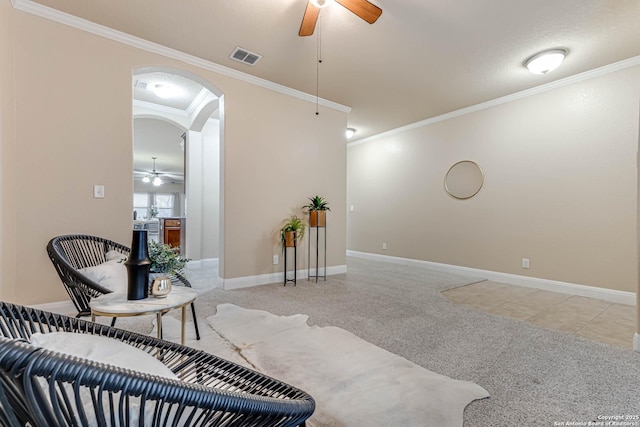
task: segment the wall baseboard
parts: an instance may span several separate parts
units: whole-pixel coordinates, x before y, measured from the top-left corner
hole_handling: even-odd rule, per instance
[[[219,259],[217,258],[209,258],[211,259],[190,260],[186,265],[186,269],[205,268],[217,268],[219,264]]]
[[[584,285],[538,278],[459,266],[419,260],[349,250],[346,255],[366,259],[387,261],[407,265],[421,265],[436,270],[456,274],[478,276],[489,280],[507,284],[515,285],[592,298],[633,306],[636,306],[636,294],[632,292],[621,291]]]
[[[261,275],[227,279],[223,279],[223,289],[227,290],[244,288],[275,283],[283,283],[283,271]],[[338,266],[333,266],[327,267],[327,276],[333,275],[342,274],[347,272],[347,265],[340,265]],[[297,270],[297,280],[307,279],[308,269]]]
[[[41,304],[31,305],[31,307],[42,310],[59,314],[68,315],[72,317],[76,315],[78,311],[77,310],[71,301],[60,301],[54,302]]]

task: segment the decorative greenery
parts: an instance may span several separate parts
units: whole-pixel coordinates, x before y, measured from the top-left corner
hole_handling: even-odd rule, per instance
[[[284,247],[285,241],[285,237],[286,233],[291,231],[296,232],[296,240],[300,241],[304,235],[305,230],[306,226],[302,219],[295,215],[292,215],[284,224],[281,229],[281,241]]]
[[[315,197],[309,198],[310,203],[302,207],[306,210],[311,211],[316,210],[320,211],[324,211],[324,210],[328,211],[332,210],[328,207],[328,202],[321,197],[316,195]]]
[[[159,213],[159,211],[156,205],[152,205],[150,209],[150,217],[153,218],[157,217],[157,216]]]
[[[152,261],[151,270],[152,272],[161,273],[169,273],[180,272],[185,266],[189,259],[181,257],[177,249],[167,244],[163,244],[153,241],[149,242],[149,257]]]

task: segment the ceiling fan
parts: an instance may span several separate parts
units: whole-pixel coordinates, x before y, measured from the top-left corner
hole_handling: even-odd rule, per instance
[[[164,173],[156,171],[156,167],[155,162],[157,158],[152,156],[153,162],[153,168],[152,172],[134,171],[135,176],[142,176],[141,180],[145,183],[151,183],[155,186],[161,186],[165,181],[161,178],[167,178],[173,182],[177,182],[178,183],[183,182],[184,178],[183,176],[175,174]]]
[[[304,14],[299,32],[299,36],[309,36],[313,34],[321,8],[324,8],[335,1],[370,24],[374,23],[382,13],[382,10],[378,7],[366,0],[309,0]]]

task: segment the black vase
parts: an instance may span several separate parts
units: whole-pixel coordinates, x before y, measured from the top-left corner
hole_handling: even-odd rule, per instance
[[[133,230],[133,235],[130,256],[124,263],[127,269],[128,277],[127,300],[140,300],[148,297],[148,291],[149,271],[152,263],[149,257],[148,252],[147,230]]]

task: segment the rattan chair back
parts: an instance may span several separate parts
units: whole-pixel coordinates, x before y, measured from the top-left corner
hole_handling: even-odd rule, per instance
[[[291,426],[304,425],[304,421],[313,413],[315,406],[313,398],[303,391],[244,367],[198,350],[150,337],[75,318],[12,304],[0,302],[0,424],[4,426],[21,426],[48,427],[80,425],[123,426],[138,418],[140,426]],[[177,375],[179,380],[168,379],[95,362],[35,347],[27,342],[34,332],[47,333],[53,331],[63,331],[104,336],[119,340],[155,356]],[[91,397],[88,402],[81,398],[88,393]]]
[[[78,313],[76,317],[87,316],[91,314],[90,304],[91,299],[112,292],[78,271],[83,268],[96,266],[105,262],[107,251],[117,251],[128,257],[130,249],[122,244],[97,236],[75,234],[55,237],[49,241],[46,248],[48,256],[52,263]],[[191,283],[182,275],[174,272],[170,277],[173,286],[182,286],[191,287]],[[197,339],[200,339],[195,307],[192,302],[191,307]]]

